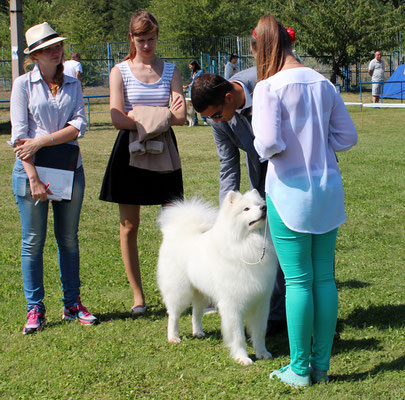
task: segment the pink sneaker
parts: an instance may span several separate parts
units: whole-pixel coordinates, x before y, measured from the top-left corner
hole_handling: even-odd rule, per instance
[[[79,322],[84,325],[92,325],[97,322],[97,318],[89,312],[88,312],[87,308],[82,305],[81,300],[79,296],[77,301],[74,306],[68,308],[64,307],[62,319],[65,320],[72,321],[78,318]]]
[[[27,314],[27,322],[23,330],[23,334],[31,334],[41,330],[45,324],[45,314],[42,312],[38,312],[38,308],[36,305],[34,308],[30,310]]]

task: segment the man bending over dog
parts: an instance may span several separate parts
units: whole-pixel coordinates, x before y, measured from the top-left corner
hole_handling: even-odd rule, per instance
[[[246,162],[250,187],[257,189],[264,199],[265,193],[265,179],[267,167],[267,163],[260,162],[259,157],[253,145],[254,136],[251,125],[252,109],[252,94],[257,81],[257,71],[255,66],[235,74],[229,82],[219,75],[210,73],[203,74],[196,78],[191,93],[191,100],[196,111],[207,117],[212,127],[220,162],[220,188],[219,199],[221,203],[228,191],[233,190],[239,191],[241,174],[240,167],[240,148],[246,153]],[[278,268],[277,279],[271,301],[267,333],[272,335],[286,328],[285,303],[285,287],[284,276],[279,265]]]

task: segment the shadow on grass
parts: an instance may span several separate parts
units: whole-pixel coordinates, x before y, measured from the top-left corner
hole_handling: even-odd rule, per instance
[[[379,373],[389,371],[403,371],[405,368],[405,356],[401,356],[395,360],[388,362],[383,362],[379,364],[369,371],[361,373],[356,373],[344,375],[331,375],[330,378],[336,381],[360,381],[368,379],[372,376],[378,375]]]
[[[91,122],[90,127],[90,132],[92,131],[99,130],[103,130],[111,128],[114,128],[111,122]]]
[[[349,340],[339,339],[334,341],[334,354],[344,353],[353,350],[382,350],[381,342],[379,340],[372,338],[368,339]]]
[[[360,307],[356,309],[342,322],[346,325],[349,325],[353,327],[363,328],[369,326],[375,326],[382,329],[390,328],[397,328],[404,327],[405,315],[405,305],[381,305],[379,306],[371,306],[367,308],[362,308]]]
[[[11,125],[10,121],[6,121],[4,122],[0,122],[0,135],[10,135],[11,133]]]
[[[97,317],[100,323],[109,322],[113,320],[117,320],[134,319],[141,318],[151,320],[160,320],[164,318],[167,314],[165,309],[157,306],[151,305],[144,314],[136,316],[131,315],[129,311],[114,311],[107,313],[101,314],[97,314]]]
[[[358,289],[368,287],[370,286],[370,284],[366,282],[362,282],[357,280],[350,280],[346,281],[342,281],[344,282],[336,281],[336,285],[338,289],[346,288],[349,289]]]

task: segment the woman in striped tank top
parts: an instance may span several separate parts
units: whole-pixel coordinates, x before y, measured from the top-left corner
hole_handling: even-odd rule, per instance
[[[170,98],[171,125],[184,125],[186,118],[186,111],[180,72],[173,64],[165,62],[154,54],[159,30],[157,21],[149,12],[140,11],[131,18],[129,29],[130,50],[124,61],[113,68],[110,75],[110,108],[113,125],[120,130],[112,151],[104,178],[100,196],[101,200],[118,203],[120,216],[120,240],[122,256],[128,279],[133,292],[133,304],[130,312],[133,316],[143,314],[146,310],[145,299],[142,287],[137,241],[141,205],[164,205],[183,197],[182,168],[167,173],[163,173],[135,167],[129,165],[129,130],[137,130],[132,108],[138,105],[168,107]],[[177,149],[174,133],[170,130],[170,135]]]

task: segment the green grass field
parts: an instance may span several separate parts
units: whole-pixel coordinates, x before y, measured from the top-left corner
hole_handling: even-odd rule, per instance
[[[258,361],[249,367],[242,367],[232,360],[222,342],[220,332],[220,319],[217,314],[204,316],[203,323],[208,336],[203,339],[192,339],[190,313],[182,318],[180,327],[183,342],[175,346],[166,342],[167,317],[155,280],[156,263],[161,236],[156,223],[159,207],[142,207],[139,247],[148,312],[143,318],[133,319],[128,314],[132,297],[122,263],[119,246],[117,205],[98,201],[98,195],[104,171],[116,134],[110,123],[106,106],[94,106],[92,117],[92,128],[80,142],[86,171],[86,192],[80,227],[82,300],[100,319],[100,325],[87,327],[62,322],[61,292],[51,217],[44,258],[47,317],[47,327],[37,335],[24,336],[21,331],[25,321],[25,300],[23,295],[20,265],[20,223],[11,188],[13,154],[6,142],[8,134],[0,134],[0,196],[1,200],[0,263],[0,399],[293,399],[405,399],[405,393],[405,172],[405,110],[365,109],[362,114],[357,106],[349,108],[359,134],[359,144],[350,151],[339,155],[346,195],[348,222],[339,229],[336,257],[336,275],[340,299],[339,320],[340,339],[335,341],[331,363],[331,383],[302,390],[289,388],[268,378],[270,371],[286,364],[289,359],[288,340],[283,334],[267,340],[268,347],[274,356],[274,360]],[[197,194],[216,204],[218,193],[218,161],[210,127],[176,127],[182,162],[186,196]],[[247,188],[246,173],[243,178],[243,190]]]

